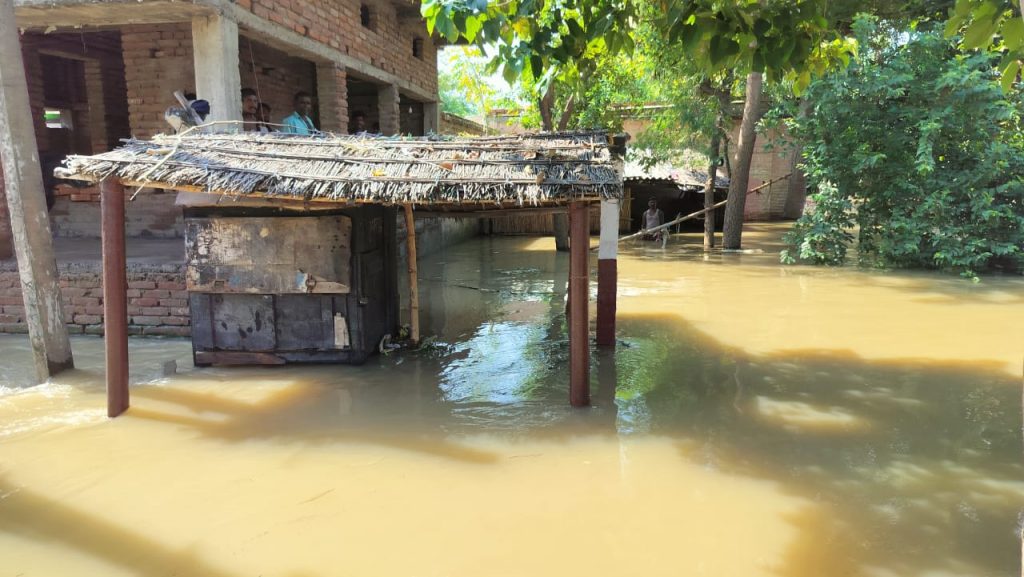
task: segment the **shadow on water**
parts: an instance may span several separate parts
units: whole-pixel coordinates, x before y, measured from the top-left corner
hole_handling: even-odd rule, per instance
[[[1024,468],[1021,464],[1021,380],[1007,376],[999,363],[944,363],[931,361],[869,362],[843,351],[791,351],[771,356],[752,356],[725,347],[679,320],[643,316],[621,319],[621,330],[631,347],[618,352],[618,429],[649,432],[678,439],[680,457],[724,472],[774,481],[786,491],[822,505],[824,509],[791,518],[803,538],[790,549],[778,575],[922,575],[932,572],[960,575],[1017,575],[1020,569],[1019,515],[1024,508]]]
[[[192,574],[207,577],[242,577],[238,573],[227,571],[203,561],[197,553],[188,549],[174,549],[148,537],[137,528],[125,528],[109,522],[96,515],[84,512],[62,501],[48,498],[28,488],[17,486],[0,474],[0,531],[16,535],[38,542],[53,542],[140,575],[150,575],[156,566],[164,575]],[[289,577],[304,577],[307,573],[292,573]]]

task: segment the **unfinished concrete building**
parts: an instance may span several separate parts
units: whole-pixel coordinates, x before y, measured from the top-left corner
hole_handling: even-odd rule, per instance
[[[312,120],[322,130],[347,134],[351,117],[361,112],[367,129],[386,134],[422,134],[439,129],[436,47],[419,13],[419,0],[14,0],[44,175],[69,154],[97,154],[117,147],[123,137],[145,138],[172,131],[164,119],[164,111],[175,104],[174,91],[192,92],[211,103],[210,120],[242,120],[240,89],[253,87],[272,109],[271,120],[277,122],[292,112],[292,97],[300,89],[316,96]],[[95,187],[78,188],[56,181],[45,183],[52,202],[51,221],[56,239],[99,239],[99,194]],[[146,189],[127,205],[127,235],[150,243],[183,237],[182,211],[171,193]],[[16,283],[0,287],[0,329],[20,330],[20,293]],[[78,294],[68,298],[68,318],[76,333],[98,324],[95,304]],[[170,335],[188,330],[173,328],[185,318],[181,307],[156,305],[140,317]],[[0,260],[12,258],[10,230],[5,199],[0,199]],[[175,265],[181,261],[180,241],[165,243],[170,253],[162,264]],[[175,293],[178,270],[160,269],[170,276],[154,280]],[[172,306],[180,300],[160,294],[144,302],[167,300]],[[8,260],[4,274],[10,276],[13,263]],[[72,299],[83,299],[76,309]]]

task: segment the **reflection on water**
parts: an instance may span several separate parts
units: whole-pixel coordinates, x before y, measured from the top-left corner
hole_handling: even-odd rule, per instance
[[[1024,282],[997,278],[978,285],[930,275],[781,267],[773,261],[779,226],[762,224],[744,238],[762,254],[704,256],[690,242],[626,247],[621,262],[619,348],[592,354],[593,408],[573,411],[567,404],[568,347],[564,314],[566,255],[554,253],[548,239],[479,239],[421,263],[424,328],[437,339],[421,351],[380,357],[361,367],[192,368],[186,341],[132,340],[133,409],[121,420],[104,419],[101,340],[74,340],[79,369],[39,388],[18,389],[31,370],[25,338],[2,338],[0,405],[0,558],[6,572],[28,575],[566,575],[742,575],[793,576],[1018,575],[1019,519],[1024,509],[1020,393]],[[161,366],[177,359],[179,374],[163,377]]]

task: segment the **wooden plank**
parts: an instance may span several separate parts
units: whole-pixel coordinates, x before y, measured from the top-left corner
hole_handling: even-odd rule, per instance
[[[224,217],[192,218],[186,219],[186,251],[187,259],[186,280],[189,291],[213,293],[288,294],[342,294],[350,292],[351,264],[351,219],[345,216],[321,216],[317,217]]]
[[[407,234],[407,253],[410,308],[410,340],[414,345],[420,342],[420,333],[418,275],[416,237],[413,209],[411,204],[405,204],[404,211]]]
[[[275,354],[262,352],[218,351],[198,351],[195,355],[196,363],[203,365],[220,365],[224,366],[247,365],[282,365],[286,363],[285,359]]]
[[[274,297],[270,295],[218,294],[212,296],[212,314],[215,348],[236,351],[272,351],[277,348],[276,333],[276,318]]]

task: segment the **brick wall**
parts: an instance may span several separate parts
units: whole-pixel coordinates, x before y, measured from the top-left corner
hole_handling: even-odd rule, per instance
[[[121,35],[131,132],[136,138],[149,138],[156,134],[171,131],[163,117],[165,110],[176,103],[172,93],[177,89],[187,92],[195,90],[193,51],[190,22],[169,24],[124,26]]]
[[[348,86],[347,72],[345,68],[334,64],[322,64],[317,67],[317,97],[318,101],[320,126],[321,130],[330,131],[342,134],[347,133],[349,121]]]
[[[148,270],[128,270],[128,300],[129,334],[159,336],[190,336],[190,322],[187,293],[185,289],[183,267],[177,265]],[[60,272],[65,321],[71,334],[103,334],[103,312],[102,283],[99,267],[80,267],[62,266]],[[0,274],[0,333],[27,333],[19,278],[16,270],[2,270]]]
[[[375,0],[261,0],[237,0],[238,6],[251,10],[255,15],[278,24],[395,75],[407,79],[431,93],[436,93],[437,86],[436,63],[436,52],[422,21],[411,20],[404,24],[400,21],[392,3]],[[360,6],[362,2],[371,8],[371,29],[364,28],[360,22]],[[412,57],[414,38],[423,38],[423,59]]]
[[[176,197],[175,192],[145,189],[132,201],[126,202],[126,236],[131,237],[160,238],[179,238],[183,236],[182,208],[173,205]],[[58,186],[58,193],[53,207],[50,212],[51,226],[55,237],[72,238],[100,238],[100,205],[97,187],[76,188],[66,185]],[[135,189],[125,191],[130,195]]]
[[[753,188],[761,184],[784,176],[793,170],[793,156],[786,143],[787,136],[774,129],[765,134],[757,134],[751,166],[748,188]],[[790,193],[790,184],[788,180],[781,180],[759,193],[748,196],[745,206],[744,219],[750,221],[777,220],[782,218],[787,197]],[[738,124],[733,138],[734,143],[738,137]]]
[[[272,107],[271,122],[278,123],[293,112],[293,97],[296,92],[305,91],[316,97],[316,66],[307,60],[291,57],[285,53],[243,36],[239,41],[239,58],[241,86],[258,90],[261,100]]]

